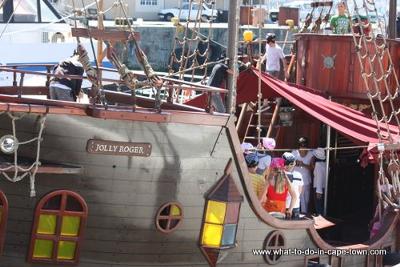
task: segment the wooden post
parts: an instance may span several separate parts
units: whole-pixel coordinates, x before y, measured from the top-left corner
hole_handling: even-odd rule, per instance
[[[230,2],[229,11],[229,19],[228,23],[229,27],[228,42],[228,49],[227,54],[229,61],[229,69],[233,71],[233,75],[228,75],[228,91],[229,89],[228,98],[227,113],[234,114],[236,110],[236,99],[237,93],[236,89],[237,87],[238,65],[237,50],[238,52],[238,41],[239,19],[239,1],[235,0]]]
[[[396,27],[397,9],[397,0],[390,0],[389,7],[389,18],[388,33],[388,37],[391,39],[395,39],[396,37]]]

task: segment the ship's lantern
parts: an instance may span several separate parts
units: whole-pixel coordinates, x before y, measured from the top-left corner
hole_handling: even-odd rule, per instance
[[[206,196],[206,202],[203,217],[203,222],[199,241],[201,250],[204,255],[211,266],[215,266],[221,250],[232,248],[236,246],[236,235],[238,228],[238,224],[241,202],[243,201],[243,197],[240,193],[235,183],[231,174],[231,161],[230,159],[224,174],[208,192]]]
[[[239,215],[240,203],[228,203],[211,200],[207,200],[207,205],[201,245],[205,246],[218,248],[225,247],[234,247],[235,245],[237,224]]]
[[[6,135],[0,138],[0,149],[3,153],[7,154],[11,154],[15,152],[17,150],[18,146],[18,140],[12,135]]]

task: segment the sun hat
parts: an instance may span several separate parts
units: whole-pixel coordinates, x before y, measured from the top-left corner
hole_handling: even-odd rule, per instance
[[[275,140],[272,138],[268,138],[264,137],[266,138],[262,138],[262,143],[264,148],[269,150],[273,150],[275,148],[276,144]]]

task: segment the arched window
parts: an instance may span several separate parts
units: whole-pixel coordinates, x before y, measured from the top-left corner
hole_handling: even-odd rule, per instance
[[[7,220],[8,216],[8,203],[7,199],[5,195],[1,190],[0,193],[0,254],[2,254],[4,244],[6,229]]]
[[[83,198],[78,194],[67,190],[59,190],[50,193],[42,198],[36,207],[28,258],[30,262],[67,263],[77,263],[79,259],[79,250],[87,218],[87,205]]]

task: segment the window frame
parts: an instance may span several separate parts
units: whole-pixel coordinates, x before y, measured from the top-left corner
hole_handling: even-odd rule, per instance
[[[8,216],[8,201],[3,191],[0,190],[0,200],[2,205],[2,209],[0,225],[0,255],[2,255],[4,246],[6,231],[7,222]]]
[[[58,190],[49,193],[42,197],[42,198],[38,203],[35,209],[28,255],[28,262],[33,263],[37,263],[41,262],[55,264],[79,264],[80,250],[86,226],[88,213],[88,208],[86,203],[82,196],[75,192],[67,190]],[[80,217],[79,231],[77,236],[61,236],[62,220],[60,219],[65,216],[76,216]],[[49,234],[49,235],[37,233],[40,215],[56,215],[55,234]],[[51,240],[53,243],[52,254],[51,258],[36,258],[33,256],[36,239],[45,240]],[[75,242],[75,252],[73,260],[63,259],[57,259],[58,251],[59,241],[70,241]],[[60,208],[56,210],[52,209],[44,210],[43,207],[50,199],[60,195]],[[82,211],[70,211],[66,210],[68,197],[71,197],[77,200],[82,207]]]
[[[182,223],[184,218],[184,214],[182,205],[178,202],[168,202],[164,204],[157,210],[155,221],[156,226],[157,230],[164,234],[168,234],[172,233],[178,229]],[[180,215],[173,216],[169,215],[161,215],[162,211],[169,206],[173,206],[173,205],[177,206],[180,210]],[[162,228],[159,221],[164,219],[168,219],[166,220],[171,221],[174,219],[179,221],[175,227],[170,228],[166,229]]]

